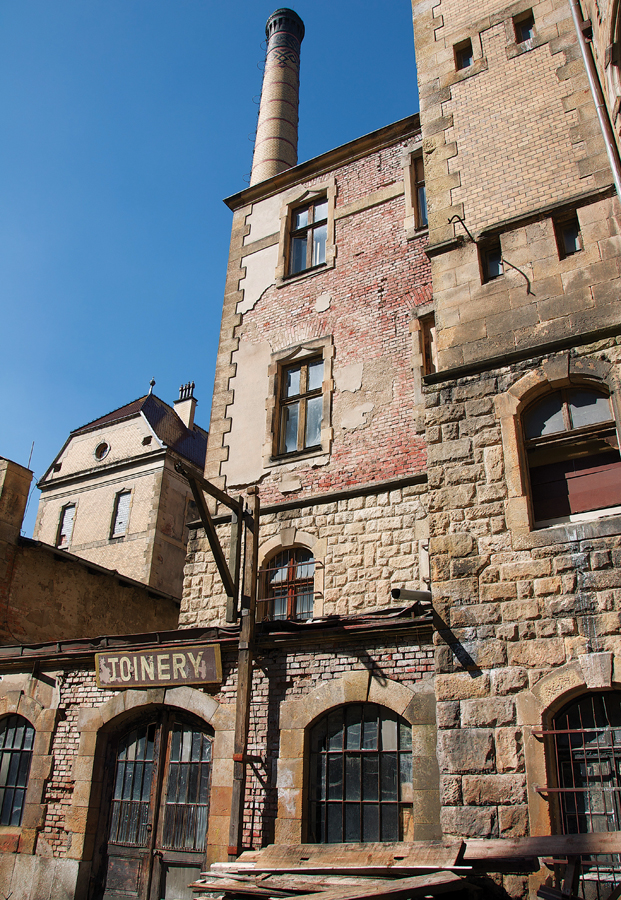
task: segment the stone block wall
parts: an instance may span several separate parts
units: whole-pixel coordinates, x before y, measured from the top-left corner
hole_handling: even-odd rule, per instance
[[[506,420],[502,421],[503,399],[520,382],[548,384],[545,373],[565,373],[566,383],[572,372],[608,373],[608,384],[616,391],[616,373],[621,354],[618,338],[561,354],[552,354],[427,387],[430,557],[437,631],[435,661],[438,714],[438,758],[442,775],[442,824],[445,835],[507,837],[547,833],[556,826],[553,809],[535,790],[548,779],[541,741],[530,735],[577,690],[587,691],[589,677],[575,674],[586,666],[591,653],[617,658],[620,652],[621,581],[616,573],[621,559],[621,517],[610,515],[537,529],[528,521],[511,521],[512,502],[528,500],[516,497],[516,463],[507,444]],[[592,682],[590,686],[611,687],[616,676]]]
[[[427,573],[426,482],[418,476],[413,482],[393,483],[390,490],[382,490],[378,484],[332,500],[329,495],[299,508],[278,509],[272,506],[262,514],[260,526],[259,565],[263,565],[280,547],[301,546],[311,549],[317,561],[315,580],[315,616],[346,615],[393,605],[390,593],[391,587],[419,588]],[[190,531],[180,622],[180,628],[224,624],[226,597],[202,527]],[[227,555],[230,526],[222,523],[218,529],[223,547]]]

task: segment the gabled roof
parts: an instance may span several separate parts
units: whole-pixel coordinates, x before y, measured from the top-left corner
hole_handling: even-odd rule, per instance
[[[196,427],[192,430],[188,429],[173,408],[152,393],[150,393],[72,431],[71,436],[78,435],[97,430],[107,425],[143,415],[159,439],[169,448],[200,468],[204,467],[207,443],[207,435],[205,431]]]

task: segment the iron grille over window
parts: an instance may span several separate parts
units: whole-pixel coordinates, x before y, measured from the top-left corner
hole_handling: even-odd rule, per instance
[[[323,382],[323,359],[313,359],[300,364],[283,367],[281,371],[280,426],[278,445],[280,454],[296,452],[321,446],[321,430],[323,406],[322,386]]]
[[[309,841],[317,843],[399,841],[411,839],[412,804],[412,727],[391,711],[373,704],[352,704],[331,711],[316,723],[310,734],[309,833]]]
[[[172,732],[170,750],[164,821],[163,846],[174,850],[204,850],[207,831],[209,784],[212,742],[208,736],[197,730],[185,725],[176,723]]]
[[[522,418],[530,476],[533,509],[535,521],[541,523],[590,511],[621,505],[621,459],[615,426],[608,397],[600,391],[584,388],[571,388],[547,394],[528,408]]]
[[[268,566],[260,571],[263,584],[264,598],[259,604],[258,617],[264,619],[285,620],[283,619],[304,620],[312,618],[314,603],[314,583],[315,561],[311,552],[305,549],[296,548],[283,551],[271,559]]]
[[[621,830],[621,692],[607,692],[599,694],[588,694],[569,704],[554,718],[551,729],[543,732],[551,742],[556,763],[556,775],[557,787],[547,787],[545,791],[557,796],[561,831],[567,834],[613,832]],[[598,856],[591,859],[589,880],[608,879],[607,873],[613,868],[619,873],[619,856]]]
[[[325,197],[312,203],[293,210],[291,216],[291,225],[289,255],[289,275],[296,274],[326,263],[326,256],[328,202]]]
[[[22,821],[25,798],[32,756],[32,750],[34,739],[34,729],[27,720],[20,716],[14,715],[0,720],[0,826],[20,826]]]

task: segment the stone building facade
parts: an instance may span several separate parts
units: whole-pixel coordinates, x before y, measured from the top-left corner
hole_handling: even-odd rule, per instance
[[[203,472],[208,434],[194,423],[196,400],[193,395],[194,383],[180,388],[180,397],[171,408],[152,392],[73,431],[38,484],[41,494],[34,536],[36,540],[60,548],[180,598],[187,538],[186,519],[191,518],[192,495],[186,480],[174,469],[178,461],[198,473]]]
[[[30,777],[2,832],[1,869],[17,900],[84,898],[190,897],[187,884],[206,863],[228,858],[235,765],[246,767],[241,845],[506,838],[580,831],[621,831],[617,807],[621,720],[621,459],[618,441],[620,215],[606,139],[602,136],[569,5],[560,0],[415,3],[412,8],[422,112],[299,165],[283,166],[229,199],[233,222],[205,477],[232,496],[259,489],[258,597],[248,741],[241,758],[233,759],[240,634],[201,521],[190,526],[179,630],[0,649],[1,734],[29,734],[33,749]],[[295,80],[304,28],[294,12],[279,9],[268,22],[268,66],[279,66],[278,48],[287,45],[288,89]],[[493,877],[505,897],[534,896],[551,869],[529,875],[506,869]],[[605,895],[619,868],[610,858],[586,871],[585,896]],[[158,765],[162,777],[141,782],[136,806],[123,806],[131,766]],[[211,511],[224,554],[230,554],[231,516],[213,501]],[[194,764],[196,793],[179,797],[175,773]],[[180,839],[166,824],[171,807],[184,823]],[[374,794],[363,798],[360,774],[366,765]],[[601,68],[602,25],[593,55]],[[431,588],[433,612],[420,601]],[[247,605],[247,582],[236,599]]]

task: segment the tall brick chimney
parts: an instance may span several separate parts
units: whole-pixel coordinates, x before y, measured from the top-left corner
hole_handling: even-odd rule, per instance
[[[250,184],[253,185],[277,174],[297,164],[299,81],[300,47],[304,34],[304,24],[295,12],[287,8],[281,8],[272,13],[266,24],[267,49],[260,108]]]

